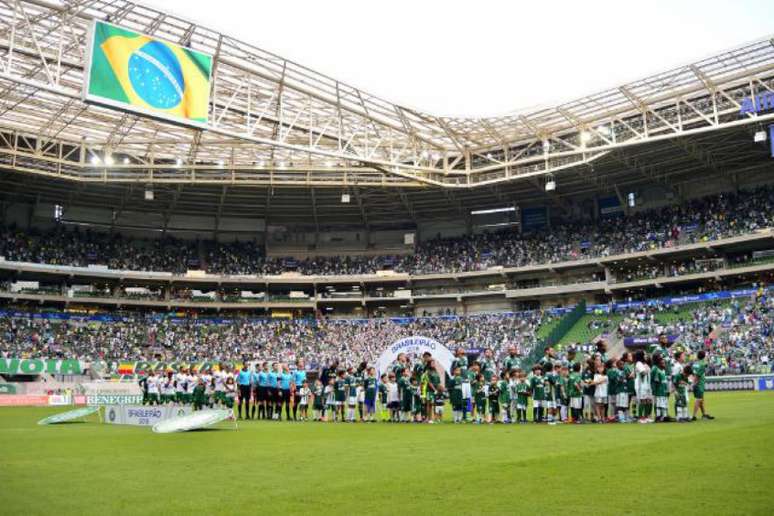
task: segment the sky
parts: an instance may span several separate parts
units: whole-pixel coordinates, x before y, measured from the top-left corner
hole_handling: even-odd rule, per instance
[[[456,116],[495,116],[581,97],[709,56],[732,47],[774,34],[774,24],[769,16],[771,0],[715,0],[585,1],[449,0],[331,1],[283,0],[274,2],[235,0],[141,0],[148,4],[218,30],[387,100],[437,115]]]

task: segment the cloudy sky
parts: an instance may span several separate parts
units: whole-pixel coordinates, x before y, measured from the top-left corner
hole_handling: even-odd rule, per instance
[[[221,31],[391,101],[440,115],[482,116],[504,114],[519,109],[572,99],[708,56],[774,33],[769,0],[686,0],[612,1],[608,0],[566,1],[445,0],[335,1],[282,0],[277,2],[226,0],[211,2],[184,0],[142,0],[147,3]]]

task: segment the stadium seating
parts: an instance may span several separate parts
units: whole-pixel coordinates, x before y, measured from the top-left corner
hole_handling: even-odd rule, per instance
[[[100,264],[116,269],[181,273],[189,269],[201,269],[220,274],[278,274],[290,271],[308,275],[371,274],[382,269],[417,274],[482,270],[494,266],[518,266],[542,264],[650,250],[750,233],[771,225],[774,214],[774,190],[766,187],[737,195],[721,194],[659,209],[638,212],[624,218],[601,219],[595,224],[573,224],[555,225],[548,231],[521,235],[511,230],[456,238],[434,239],[417,244],[414,254],[403,256],[347,256],[317,257],[300,260],[265,256],[261,246],[253,242],[234,242],[230,243],[200,242],[207,252],[201,254],[199,243],[167,238],[156,240],[129,240],[118,235],[106,236],[100,233],[60,229],[38,233],[5,228],[0,235],[0,255],[11,261],[81,266]],[[692,259],[671,264],[668,271],[652,264],[621,271],[620,278],[627,281],[664,275],[675,276],[707,269],[708,265],[698,265]]]

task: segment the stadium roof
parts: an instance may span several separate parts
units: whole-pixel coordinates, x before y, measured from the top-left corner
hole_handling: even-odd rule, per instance
[[[774,90],[774,46],[771,39],[762,39],[686,65],[563,104],[491,118],[443,118],[395,104],[243,42],[181,18],[126,0],[16,0],[0,3],[0,167],[13,172],[4,179],[11,189],[45,198],[55,189],[78,182],[77,190],[102,202],[123,202],[143,185],[154,185],[160,191],[170,191],[177,211],[185,206],[183,197],[202,191],[211,210],[239,209],[232,205],[238,196],[257,200],[249,206],[268,206],[266,199],[298,190],[311,202],[346,191],[357,192],[360,216],[377,194],[402,208],[404,216],[417,216],[425,202],[461,212],[485,200],[525,202],[542,198],[557,203],[560,196],[645,181],[663,181],[683,173],[721,173],[731,166],[766,166],[766,162],[736,155],[746,149],[759,159],[763,153],[747,144],[749,133],[774,114],[739,113],[743,99]],[[84,102],[81,98],[87,36],[92,19],[100,19],[215,55],[210,121],[205,130],[173,124]],[[559,178],[561,193],[545,194],[542,181],[547,174]]]

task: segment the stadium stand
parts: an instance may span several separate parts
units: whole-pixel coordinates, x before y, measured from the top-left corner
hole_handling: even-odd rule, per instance
[[[348,275],[371,274],[383,269],[414,274],[448,273],[476,271],[495,266],[513,267],[546,264],[654,250],[699,242],[708,242],[750,233],[771,226],[774,215],[774,192],[766,186],[734,195],[720,194],[664,208],[641,211],[624,218],[602,219],[595,223],[555,225],[550,231],[521,235],[510,230],[456,238],[433,239],[418,245],[413,254],[406,256],[340,256],[303,259],[267,258],[256,242],[202,243],[209,249],[205,264],[200,263],[197,244],[168,238],[157,240],[127,240],[117,235],[107,235],[86,231],[58,229],[38,234],[6,228],[1,235],[0,255],[11,261],[77,266],[102,263],[112,269],[179,273],[202,267],[213,274],[278,274],[291,271],[306,275]],[[706,265],[698,265],[691,259],[667,265],[668,269],[651,264],[620,272],[621,278],[628,281],[665,275],[675,276],[711,269]]]

